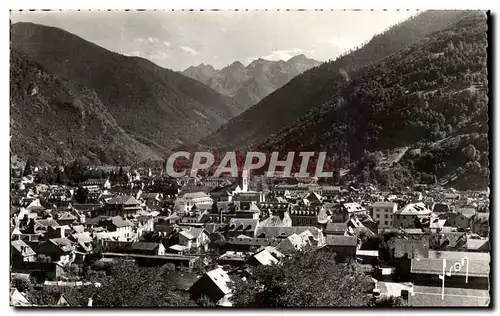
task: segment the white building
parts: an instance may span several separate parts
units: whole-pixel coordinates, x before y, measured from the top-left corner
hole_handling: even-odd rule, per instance
[[[397,211],[397,207],[396,203],[390,202],[375,202],[372,206],[372,217],[374,221],[378,223],[378,229],[385,229],[392,228],[393,222],[393,214]]]
[[[190,211],[194,205],[201,208],[205,208],[208,206],[212,206],[213,202],[212,198],[204,192],[194,192],[190,193],[186,193],[178,197],[175,202],[175,208],[177,212],[181,214]]]

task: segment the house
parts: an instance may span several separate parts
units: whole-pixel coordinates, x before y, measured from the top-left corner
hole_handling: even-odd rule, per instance
[[[82,183],[82,186],[97,186],[102,190],[107,190],[111,189],[111,184],[109,180],[110,179],[88,179]]]
[[[412,281],[415,285],[426,286],[439,286],[443,283],[439,275],[442,275],[444,270],[449,273],[446,273],[445,286],[449,288],[465,288],[489,290],[490,264],[490,260],[482,260],[482,257],[476,257],[472,254],[467,252],[462,252],[449,257],[449,251],[438,258],[420,258],[412,259],[411,264],[411,277]]]
[[[286,238],[291,235],[295,234],[299,235],[305,231],[310,230],[308,231],[312,234],[312,238],[318,247],[319,247],[325,244],[325,238],[321,230],[315,227],[307,226],[278,227],[261,227],[259,226],[256,232],[257,238]]]
[[[164,255],[165,253],[165,248],[162,243],[149,242],[145,242],[139,241],[141,242],[136,242],[131,245],[131,252],[139,254],[152,255]]]
[[[243,252],[249,252],[254,251],[263,247],[270,246],[277,246],[281,241],[280,239],[272,238],[249,238],[245,237],[246,238],[238,237],[229,238],[224,246],[224,249]]]
[[[335,260],[338,262],[345,262],[350,259],[356,258],[356,254],[358,247],[358,238],[354,236],[347,236],[331,235],[327,235],[326,238],[326,244],[323,249],[335,252]]]
[[[467,232],[447,231],[441,231],[440,233],[434,234],[430,234],[430,239],[433,245],[433,249],[440,250],[465,250],[467,241]]]
[[[28,300],[25,296],[25,295],[15,288],[11,288],[10,291],[10,306],[17,307],[22,307],[33,306]]]
[[[269,265],[278,263],[278,259],[271,254],[266,248],[265,248],[251,256],[248,261],[248,264],[254,266]]]
[[[393,202],[376,202],[372,204],[372,217],[378,224],[378,229],[388,229],[393,227],[393,215],[397,210],[397,204]]]
[[[432,212],[426,207],[424,203],[421,202],[417,203],[411,203],[400,209],[396,211],[393,215],[393,228],[415,228],[421,225],[424,225],[425,223],[430,224],[430,217]]]
[[[241,252],[227,251],[227,252],[217,258],[217,262],[219,265],[226,266],[244,266],[245,264],[246,259],[245,254]]]
[[[265,197],[263,192],[236,192],[236,190],[233,194],[232,201],[249,202],[261,203],[265,201]]]
[[[478,213],[472,218],[471,223],[471,232],[477,234],[482,237],[488,237],[489,235],[490,228],[489,221],[489,213]]]
[[[357,260],[363,264],[378,265],[379,261],[379,251],[377,250],[364,250],[358,249],[356,252],[356,256]]]
[[[292,222],[292,226],[318,226],[318,215],[322,207],[317,205],[309,206],[302,206],[294,205],[289,212],[289,215]]]
[[[121,216],[125,218],[130,218],[139,215],[142,210],[141,203],[137,199],[132,196],[128,195],[120,195],[114,197],[107,201],[103,209],[103,215],[108,216]]]
[[[210,191],[209,194],[211,199],[216,202],[225,201],[223,202],[228,202],[232,201],[232,193],[228,188],[222,187],[217,187]]]
[[[212,302],[217,303],[222,299],[231,293],[230,285],[231,281],[229,276],[222,268],[218,268],[207,272],[190,287],[189,292],[193,298],[197,299],[204,296]]]
[[[233,201],[235,217],[238,218],[259,219],[261,213],[260,210],[255,202],[252,201],[250,202]]]
[[[52,262],[56,262],[64,265],[69,264],[73,262],[75,258],[74,248],[74,244],[67,238],[54,238],[40,244],[37,250],[38,254],[47,256],[51,258]]]
[[[300,236],[295,233],[292,234],[282,240],[276,247],[277,250],[282,253],[286,254],[290,254],[296,251],[303,249],[303,247],[307,245],[307,242]]]
[[[343,235],[347,235],[347,232],[348,228],[347,223],[335,223],[329,222],[331,223],[328,223],[324,231],[325,236],[330,235],[338,235],[342,236]]]
[[[440,219],[444,219],[446,220],[443,226],[446,227],[455,227],[462,231],[467,230],[465,229],[470,228],[471,224],[472,216],[473,218],[474,214],[467,213],[463,214],[459,213],[445,213],[439,216]]]
[[[82,232],[80,233],[75,233],[69,236],[68,239],[75,243],[75,249],[77,253],[77,257],[78,257],[79,254],[82,255],[81,258],[77,258],[76,257],[76,261],[81,260],[83,261],[84,257],[84,253],[85,254],[89,253],[92,249],[92,245],[93,239],[89,232]]]
[[[147,207],[150,209],[161,209],[162,204],[163,200],[163,197],[161,193],[148,193],[146,194],[142,194],[141,197],[145,202]]]
[[[14,266],[15,265],[21,264],[25,262],[32,262],[36,261],[36,254],[34,250],[30,247],[22,240],[14,240],[12,241],[11,242],[11,262]]]
[[[445,203],[434,203],[433,207],[432,208],[432,212],[435,213],[445,213],[450,212],[452,211],[449,204]]]
[[[61,225],[70,225],[78,221],[78,217],[77,217],[70,212],[69,211],[65,212],[57,217],[57,222]]]
[[[429,253],[429,236],[423,235],[425,236],[416,236],[412,238],[406,237],[393,237],[387,242],[391,255],[391,260],[395,268],[394,273],[395,281],[402,282],[406,282],[410,281],[411,260],[415,258],[427,258]]]
[[[232,218],[229,223],[226,230],[226,237],[235,237],[241,235],[247,236],[252,238],[256,236],[256,232],[259,225],[259,219],[236,218]]]
[[[259,222],[259,227],[291,227],[292,225],[292,221],[287,210],[283,212],[277,212],[276,214],[270,213],[270,215],[266,217],[266,218]]]
[[[203,228],[190,228],[179,232],[179,244],[188,248],[188,249],[193,248],[198,248],[202,247],[206,248],[210,242],[209,235],[207,231]]]
[[[491,247],[488,238],[484,238],[478,239],[468,238],[467,241],[466,245],[467,251],[472,252],[478,252],[489,253],[491,249],[489,248]]]
[[[175,201],[175,209],[178,214],[181,215],[191,210],[193,206],[197,205],[198,206],[202,206],[206,205],[207,207],[213,205],[213,200],[205,192],[201,191],[199,192],[189,192],[179,195]]]
[[[354,215],[367,214],[367,209],[362,206],[358,203],[354,202],[350,202],[348,203],[344,203],[338,204],[333,208],[331,218],[331,222],[344,223]]]
[[[110,236],[125,240],[132,237],[133,231],[133,225],[130,221],[119,216],[115,216],[104,220],[101,222],[103,227],[107,229],[111,233]]]

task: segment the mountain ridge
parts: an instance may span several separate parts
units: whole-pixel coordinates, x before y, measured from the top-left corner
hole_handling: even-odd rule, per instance
[[[292,57],[287,61],[273,61],[260,58],[251,61],[246,67],[239,61],[235,61],[228,65],[220,69],[215,69],[212,65],[201,64],[197,66],[191,66],[181,72],[187,76],[203,83],[222,94],[232,98],[236,103],[240,104],[246,108],[250,107],[285,84],[294,77],[306,70],[321,64],[321,62],[308,58],[303,54]]]
[[[429,34],[445,27],[451,23],[455,22],[467,13],[467,11],[437,11],[429,10],[396,25],[384,32],[375,36],[362,47],[356,50],[347,52],[336,59],[306,71],[294,78],[281,88],[275,91],[261,101],[219,128],[216,132],[201,140],[199,144],[205,147],[227,149],[245,148],[261,141],[285,127],[307,113],[309,109],[328,100],[324,90],[334,91],[348,80],[358,69],[377,62],[411,44],[419,41]]]
[[[163,68],[144,58],[125,56],[115,53],[59,28],[22,22],[11,25],[11,49],[21,52],[27,58],[43,68],[48,75],[64,79],[67,84],[66,88],[70,90],[72,86],[83,87],[96,94],[95,98],[113,118],[121,130],[131,137],[142,143],[154,144],[155,156],[163,155],[177,145],[196,141],[203,136],[213,131],[243,110],[241,106],[197,81],[171,70]]]

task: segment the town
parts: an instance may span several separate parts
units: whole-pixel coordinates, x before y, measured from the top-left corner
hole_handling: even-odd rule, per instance
[[[39,176],[48,172],[27,164],[24,169],[13,170],[11,196],[11,304],[15,306],[83,306],[60,290],[51,303],[30,301],[30,291],[43,291],[49,288],[76,288],[89,285],[99,287],[101,282],[88,280],[84,271],[123,261],[132,261],[140,266],[170,266],[175,276],[175,289],[194,299],[202,297],[214,306],[233,306],[231,285],[234,279],[250,282],[253,268],[283,264],[289,256],[307,251],[335,254],[335,264],[359,266],[371,280],[370,295],[377,299],[398,298],[405,306],[487,305],[489,301],[489,192],[464,192],[436,187],[384,192],[369,184],[335,186],[323,184],[315,178],[288,178],[253,176],[246,169],[236,178],[217,178],[200,175],[175,179],[164,176],[163,168],[133,169],[127,167],[85,168],[76,165],[58,169],[57,180],[66,181],[64,169],[74,171],[70,177],[86,179],[75,185],[43,184],[47,179]],[[93,297],[89,297],[84,306],[92,306]]]

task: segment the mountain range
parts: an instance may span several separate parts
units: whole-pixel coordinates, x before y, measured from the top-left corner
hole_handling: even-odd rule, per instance
[[[113,128],[97,128],[92,131],[97,139],[101,137],[114,138],[114,132],[119,130],[126,138],[116,138],[112,143],[131,152],[144,147],[149,150],[140,150],[132,161],[159,158],[176,145],[193,142],[215,130],[230,119],[242,112],[244,108],[201,83],[169,69],[162,68],[143,58],[123,56],[105,49],[61,29],[32,23],[17,23],[11,26],[11,76],[16,75],[16,80],[11,80],[11,119],[12,141],[16,152],[21,146],[30,147],[19,152],[20,156],[45,150],[44,143],[50,144],[50,135],[43,131],[50,127],[58,142],[66,143],[70,140],[65,136],[67,131],[81,128],[72,110],[66,113],[67,107],[77,107],[82,104],[89,104],[82,111],[81,117],[103,117]],[[81,151],[74,151],[72,155],[81,156],[91,161],[102,161],[99,157],[101,151],[106,152],[112,162],[131,162],[132,155],[120,155],[111,153],[114,149],[103,143],[96,142],[97,148]],[[42,92],[30,97],[31,92],[19,87],[28,86]],[[41,141],[24,142],[31,135],[38,135]],[[48,161],[60,160],[61,155],[47,155]],[[27,106],[27,102],[40,107],[39,113]],[[36,125],[31,121],[35,113],[38,121]],[[54,124],[53,116],[58,116],[59,124]],[[62,91],[55,90],[54,86],[62,86]],[[64,95],[60,101],[59,94]],[[34,74],[36,79],[31,81]]]
[[[201,82],[205,84],[223,95],[233,98],[235,102],[248,108],[257,103],[264,98],[287,83],[294,77],[307,70],[320,65],[320,62],[306,57],[302,54],[291,58],[287,61],[271,61],[260,58],[253,61],[246,67],[239,61],[235,61],[230,65],[219,70],[210,65],[201,64],[197,66],[192,66],[181,72],[185,75]]]

